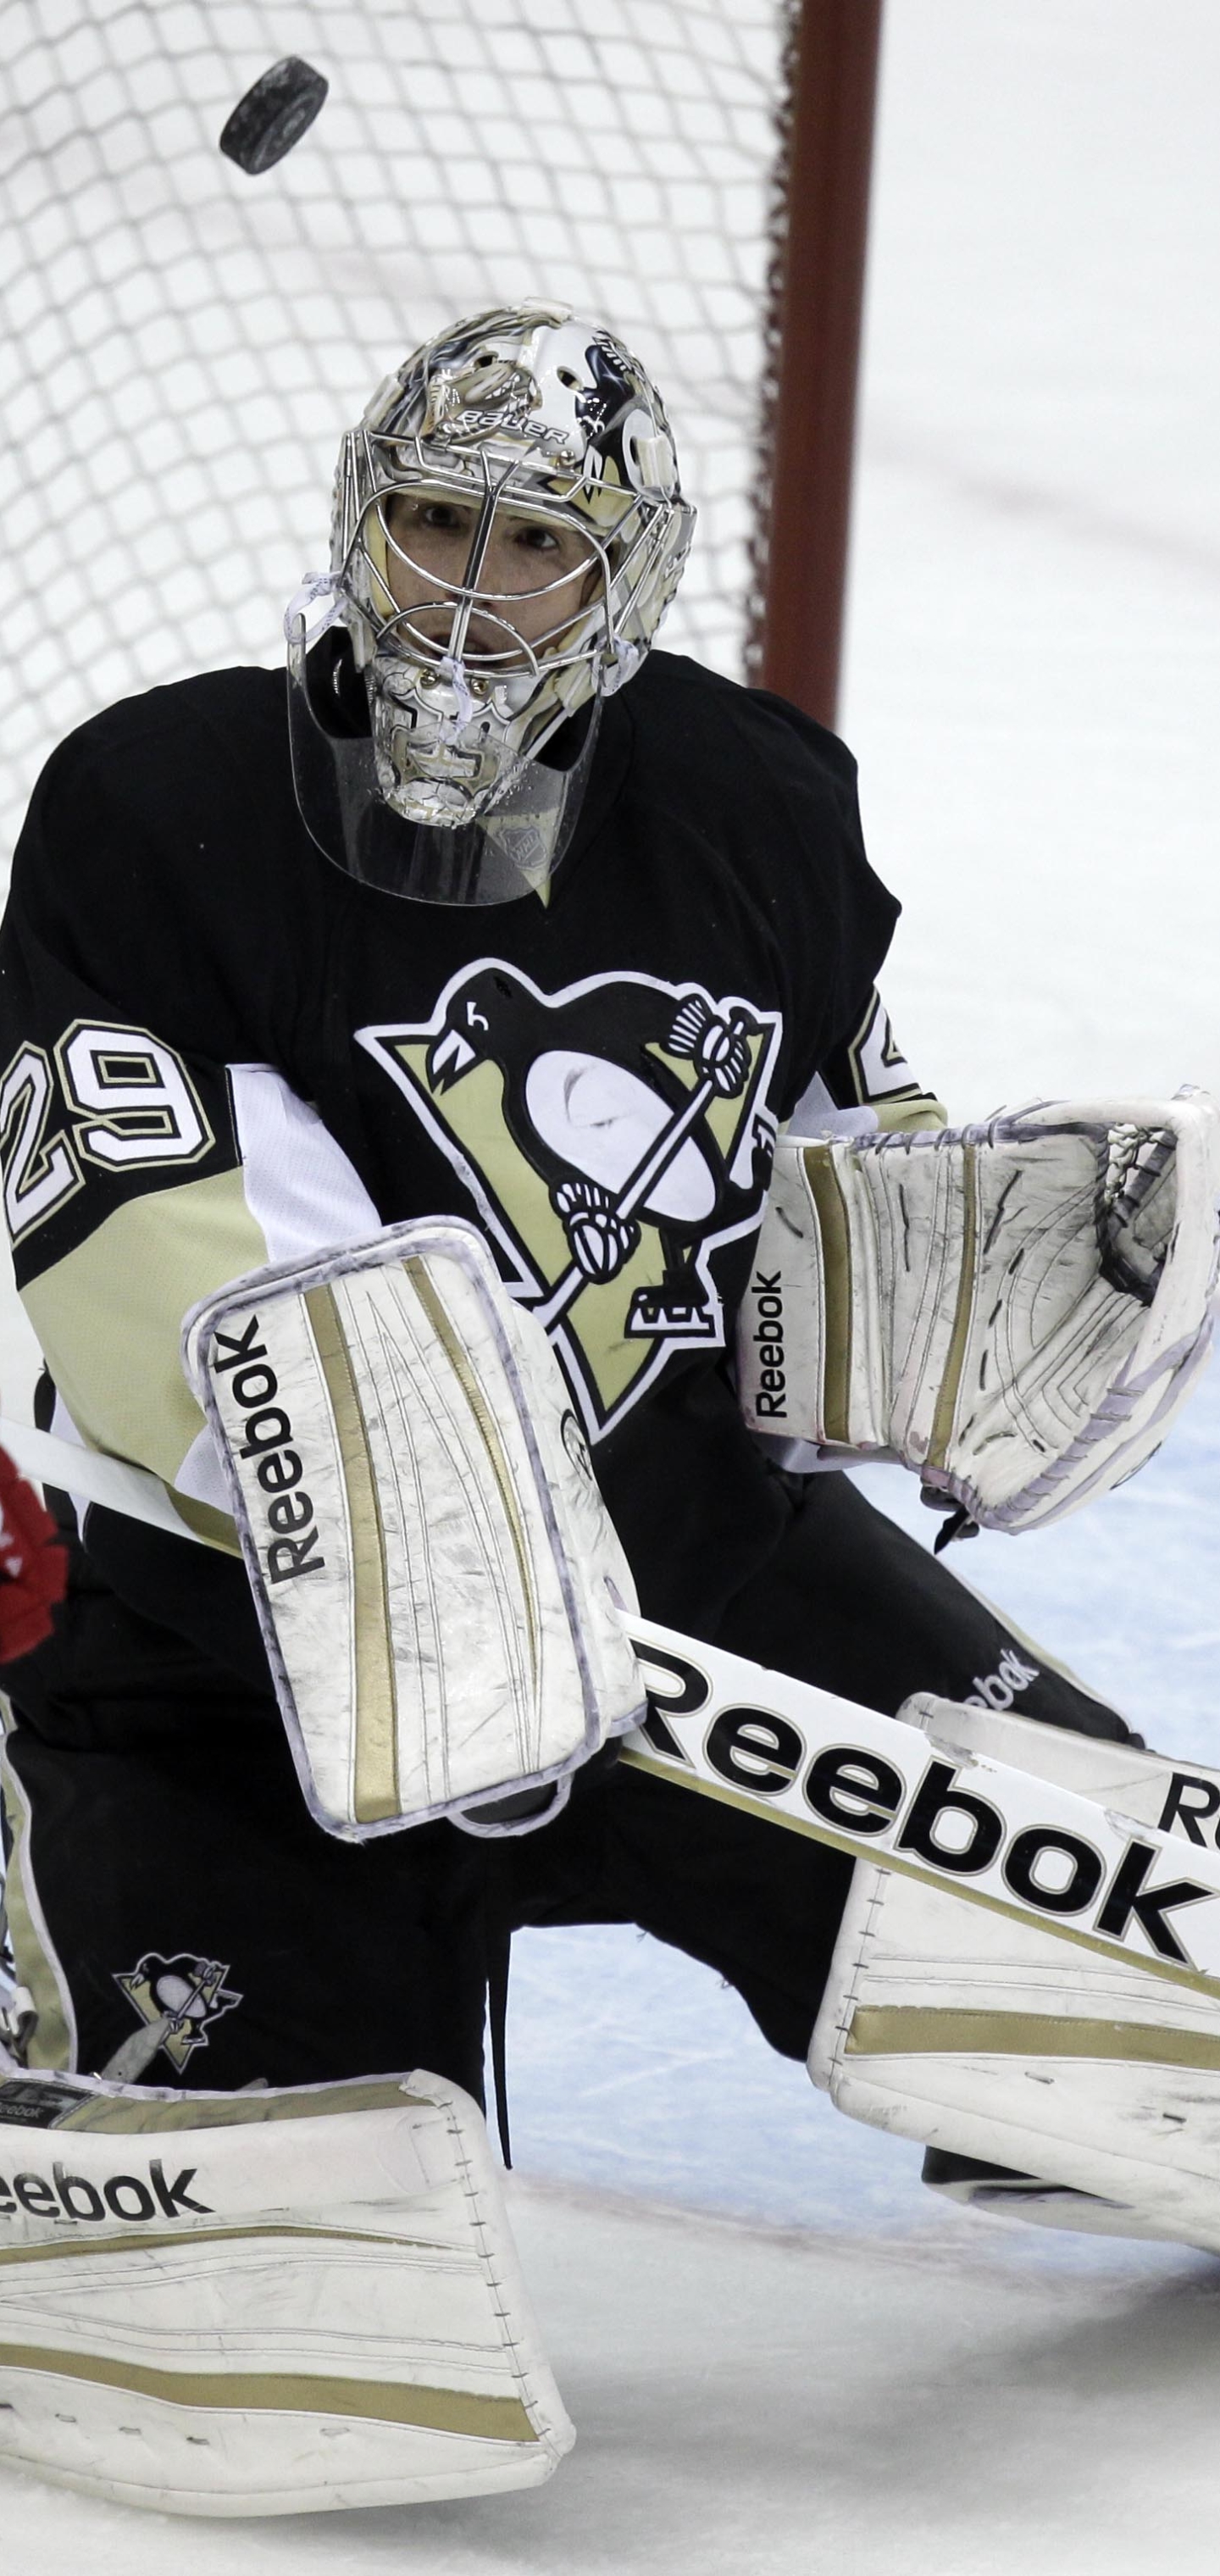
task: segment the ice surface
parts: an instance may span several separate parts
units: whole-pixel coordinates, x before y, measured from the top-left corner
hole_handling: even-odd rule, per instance
[[[1220,1084],[1220,1030],[1213,1000],[1220,943],[1220,726],[1220,492],[1214,429],[1219,348],[1213,312],[1220,234],[1214,107],[1220,24],[1210,0],[1067,0],[888,0],[845,731],[861,761],[865,819],[876,861],[908,907],[886,988],[909,1050],[944,1085],[955,1114],[1066,1086]]]
[[[1219,18],[1210,0],[889,1],[844,733],[860,756],[865,818],[876,863],[907,904],[885,990],[907,1048],[961,1116],[1035,1092],[1220,1082],[1215,986],[1220,949],[1220,478],[1216,470]],[[287,2526],[181,2527],[0,2479],[0,2547],[7,2576],[272,2569],[588,2576],[647,2565],[685,2576],[884,2576],[1137,2576],[1214,2570],[1220,2273],[1210,2259],[1172,2249],[1092,2243],[940,2211],[918,2185],[918,2151],[837,2119],[711,1976],[632,1933],[598,1929],[523,1938],[515,1954],[509,2053],[521,2247],[580,2443],[554,2484],[533,2497]],[[1163,1455],[1134,1484],[1062,1526],[1018,1543],[984,1537],[957,1555],[963,1574],[1126,1707],[1156,1744],[1220,1761],[1214,1670],[1220,1637],[1220,1378],[1213,1373]],[[905,1481],[874,1470],[866,1489],[926,1534]],[[23,1376],[10,1320],[7,1397]]]
[[[633,2568],[680,2576],[810,2576],[1105,2576],[1214,2576],[1214,2422],[1220,2397],[1220,2276],[1198,2257],[1168,2249],[1139,2271],[1113,2255],[1081,2277],[1009,2253],[1010,2230],[914,2246],[883,2247],[861,2230],[802,2238],[516,2189],[513,2202],[520,2243],[561,2388],[581,2430],[575,2451],[551,2483],[533,2495],[337,2517],[210,2527],[104,2507],[8,2473],[0,2482],[3,2564],[24,2576],[206,2576],[290,2569],[303,2576],[618,2576]]]

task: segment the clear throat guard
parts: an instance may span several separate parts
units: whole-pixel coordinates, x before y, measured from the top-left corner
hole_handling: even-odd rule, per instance
[[[581,809],[596,746],[600,708],[596,701],[581,709],[539,755],[523,764],[477,818],[451,823],[406,820],[386,803],[364,680],[356,668],[349,635],[332,613],[310,631],[304,599],[298,597],[287,613],[289,734],[295,795],[305,827],[325,856],[357,882],[408,900],[463,907],[499,905],[546,891],[570,844]]]

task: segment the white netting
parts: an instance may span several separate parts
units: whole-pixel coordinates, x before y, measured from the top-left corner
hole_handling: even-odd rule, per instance
[[[282,605],[304,569],[325,562],[330,480],[339,437],[384,372],[444,321],[493,303],[553,296],[595,312],[635,347],[667,396],[687,486],[702,515],[694,554],[665,639],[724,669],[739,669],[746,622],[786,0],[397,0],[7,0],[0,71],[0,312],[13,370],[0,449],[9,667],[0,790],[6,843],[40,761],[63,733],[101,704],[157,681],[232,661],[278,659]],[[216,149],[225,116],[260,73],[287,53],[305,57],[331,82],[321,120],[278,168],[251,179]]]

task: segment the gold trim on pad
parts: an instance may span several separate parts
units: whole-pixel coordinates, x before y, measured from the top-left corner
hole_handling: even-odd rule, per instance
[[[0,2369],[44,2372],[196,2409],[307,2413],[370,2420],[476,2438],[534,2444],[539,2439],[520,2400],[431,2387],[285,2373],[187,2373],[110,2360],[96,2355],[0,2342]]]
[[[271,2239],[305,2240],[311,2243],[385,2247],[413,2252],[438,2250],[428,2240],[286,2223],[250,2227],[234,2226],[148,2234],[138,2224],[117,2235],[92,2236],[90,2221],[80,2221],[81,2234],[31,2246],[0,2246],[0,2267],[97,2257],[113,2253],[139,2254],[146,2250],[178,2252],[195,2244],[209,2245]]]
[[[1185,2067],[1220,2072],[1220,2036],[1158,2026],[1067,2016],[966,2011],[943,2008],[860,2007],[853,2014],[846,2045],[848,2056],[970,2053],[974,2055],[1085,2059]]]
[[[157,2135],[176,2132],[203,2131],[344,2114],[403,2109],[438,2110],[426,2096],[412,2094],[404,2080],[389,2080],[355,2081],[289,2091],[242,2094],[184,2094],[165,2102],[151,2093],[132,2092],[126,2098],[99,2094],[78,2103],[52,2126],[56,2135],[68,2133]]]

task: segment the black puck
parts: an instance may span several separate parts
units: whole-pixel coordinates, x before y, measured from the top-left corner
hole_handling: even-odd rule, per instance
[[[220,150],[250,175],[259,175],[274,166],[289,152],[315,120],[327,96],[328,84],[324,76],[301,58],[289,56],[271,66],[242,97],[226,121],[219,138]]]

